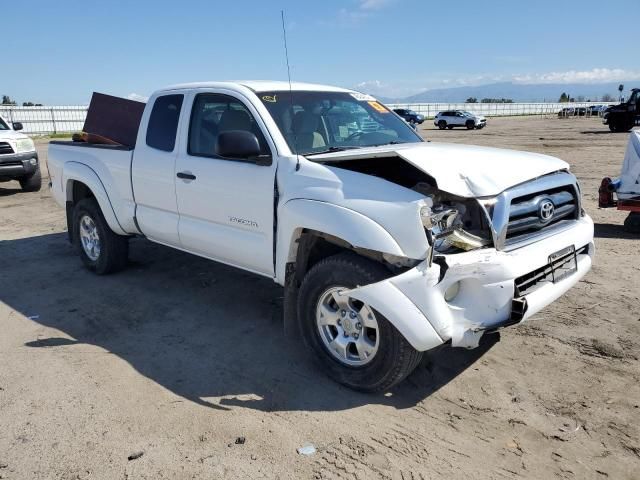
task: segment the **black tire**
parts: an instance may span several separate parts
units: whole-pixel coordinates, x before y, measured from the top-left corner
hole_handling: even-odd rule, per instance
[[[41,173],[39,164],[35,172],[29,176],[23,178],[19,180],[21,188],[24,192],[38,192],[41,188]]]
[[[300,288],[298,300],[298,317],[300,324],[300,330],[306,345],[312,352],[324,371],[335,381],[355,390],[373,392],[386,390],[400,382],[412,372],[421,360],[423,353],[415,350],[387,319],[378,312],[374,313],[378,324],[379,345],[374,357],[366,364],[359,366],[350,366],[335,358],[328,350],[321,338],[316,321],[316,308],[324,292],[333,287],[353,288],[359,285],[365,285],[379,281],[389,276],[389,271],[379,264],[350,252],[345,252],[327,258],[314,265],[306,275]]]
[[[473,130],[475,127],[475,122],[473,120],[469,120],[466,122],[466,126],[468,130]]]
[[[438,125],[439,129],[444,130],[447,126],[447,125],[446,121],[442,120],[441,119],[438,123]]]
[[[627,132],[631,130],[633,126],[634,126],[632,122],[613,122],[612,124],[610,120],[609,125],[609,127],[612,132]]]
[[[640,212],[630,212],[624,222],[624,226],[626,231],[636,234],[640,234]]]
[[[85,266],[90,270],[99,275],[111,273],[121,270],[126,266],[128,258],[128,237],[122,236],[115,233],[111,230],[102,213],[98,204],[94,198],[86,198],[79,201],[74,207],[72,223],[73,229],[72,236],[73,242]],[[95,224],[100,245],[100,249],[96,259],[90,258],[84,248],[81,240],[80,229],[80,223],[84,216],[88,216]]]

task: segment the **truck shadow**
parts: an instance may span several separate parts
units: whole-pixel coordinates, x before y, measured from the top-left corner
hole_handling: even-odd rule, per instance
[[[603,238],[628,239],[638,239],[640,235],[630,232],[626,230],[623,224],[616,224],[594,223],[594,236],[597,238]]]
[[[497,335],[488,336],[479,349],[470,351],[446,348],[430,353],[429,357],[407,381],[386,394],[374,395],[361,394],[335,384],[318,370],[296,338],[284,338],[282,324],[282,289],[272,281],[140,239],[131,240],[130,267],[119,274],[99,277],[83,268],[64,232],[21,239],[0,241],[3,274],[0,278],[0,300],[30,320],[62,332],[37,335],[20,349],[64,349],[65,355],[73,356],[75,345],[94,345],[120,357],[139,373],[183,398],[204,406],[223,410],[240,406],[266,411],[335,411],[371,403],[385,404],[399,409],[412,407],[454,379],[490,349],[498,339]]]
[[[22,192],[21,188],[13,188],[11,187],[12,183],[8,183],[4,184],[0,184],[0,197],[8,196],[17,194]]]

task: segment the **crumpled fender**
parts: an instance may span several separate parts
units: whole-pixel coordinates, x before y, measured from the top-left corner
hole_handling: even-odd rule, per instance
[[[100,207],[104,217],[112,231],[121,235],[127,235],[126,231],[122,228],[116,216],[112,205],[105,188],[100,179],[93,169],[86,165],[78,162],[69,161],[64,164],[63,178],[62,180],[65,187],[66,200],[70,200],[72,195],[71,182],[78,181],[84,184],[90,189],[97,201]]]
[[[286,263],[295,261],[297,249],[296,241],[302,229],[314,230],[337,237],[356,247],[403,257],[405,254],[394,238],[379,224],[364,215],[350,209],[321,201],[304,199],[293,199],[280,206],[278,212],[278,223],[276,261],[277,268],[276,277],[278,283],[284,284]]]
[[[417,351],[426,351],[450,340],[453,347],[476,348],[485,330],[461,318],[453,322],[445,315],[428,318],[425,312],[425,307],[436,302],[441,294],[439,284],[441,267],[435,263],[429,266],[427,260],[417,266],[399,275],[371,284],[344,291],[340,294],[366,303],[385,316]],[[417,305],[408,297],[412,295],[421,300]]]
[[[377,282],[340,292],[340,294],[365,302],[383,315],[406,339],[412,347],[421,352],[431,349],[443,344],[445,340],[441,337],[424,314],[394,283],[408,274],[414,277],[414,273],[420,270],[419,278],[426,283],[431,277],[436,283],[441,268],[435,264],[428,268],[429,272],[425,272],[426,262],[420,266],[410,270],[406,273]],[[410,281],[418,281],[414,278]]]

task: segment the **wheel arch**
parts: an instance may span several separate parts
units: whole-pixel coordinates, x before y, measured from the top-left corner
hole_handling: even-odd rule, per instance
[[[291,334],[297,332],[297,311],[298,291],[304,275],[314,265],[325,258],[343,251],[351,251],[390,267],[389,260],[402,260],[406,259],[400,246],[383,227],[367,217],[352,210],[324,202],[301,199],[294,199],[279,207],[276,255],[276,282],[284,286],[284,333]]]
[[[127,235],[126,231],[121,226],[115,214],[113,207],[106,190],[97,174],[89,167],[83,164],[76,162],[66,162],[64,170],[63,184],[65,185],[65,202],[66,206],[68,231],[71,232],[71,214],[76,203],[84,198],[94,198],[98,204],[107,223],[113,232],[122,235]]]
[[[327,242],[343,250],[352,250],[363,253],[372,252],[398,257],[405,257],[403,250],[390,233],[377,223],[364,215],[344,207],[320,201],[301,199],[295,199],[287,202],[279,208],[276,256],[276,281],[281,284],[285,283],[287,264],[298,262],[300,253],[309,253],[309,243],[316,243],[315,247],[326,249]]]

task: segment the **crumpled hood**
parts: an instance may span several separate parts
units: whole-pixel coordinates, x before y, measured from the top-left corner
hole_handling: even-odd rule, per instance
[[[427,142],[402,145],[394,145],[354,150],[314,157],[314,160],[342,160],[372,157],[386,157],[390,154],[396,154],[435,179],[438,186],[441,190],[463,197],[484,197],[497,195],[511,187],[557,171],[569,169],[569,164],[557,158],[540,154],[513,150],[455,144]]]

